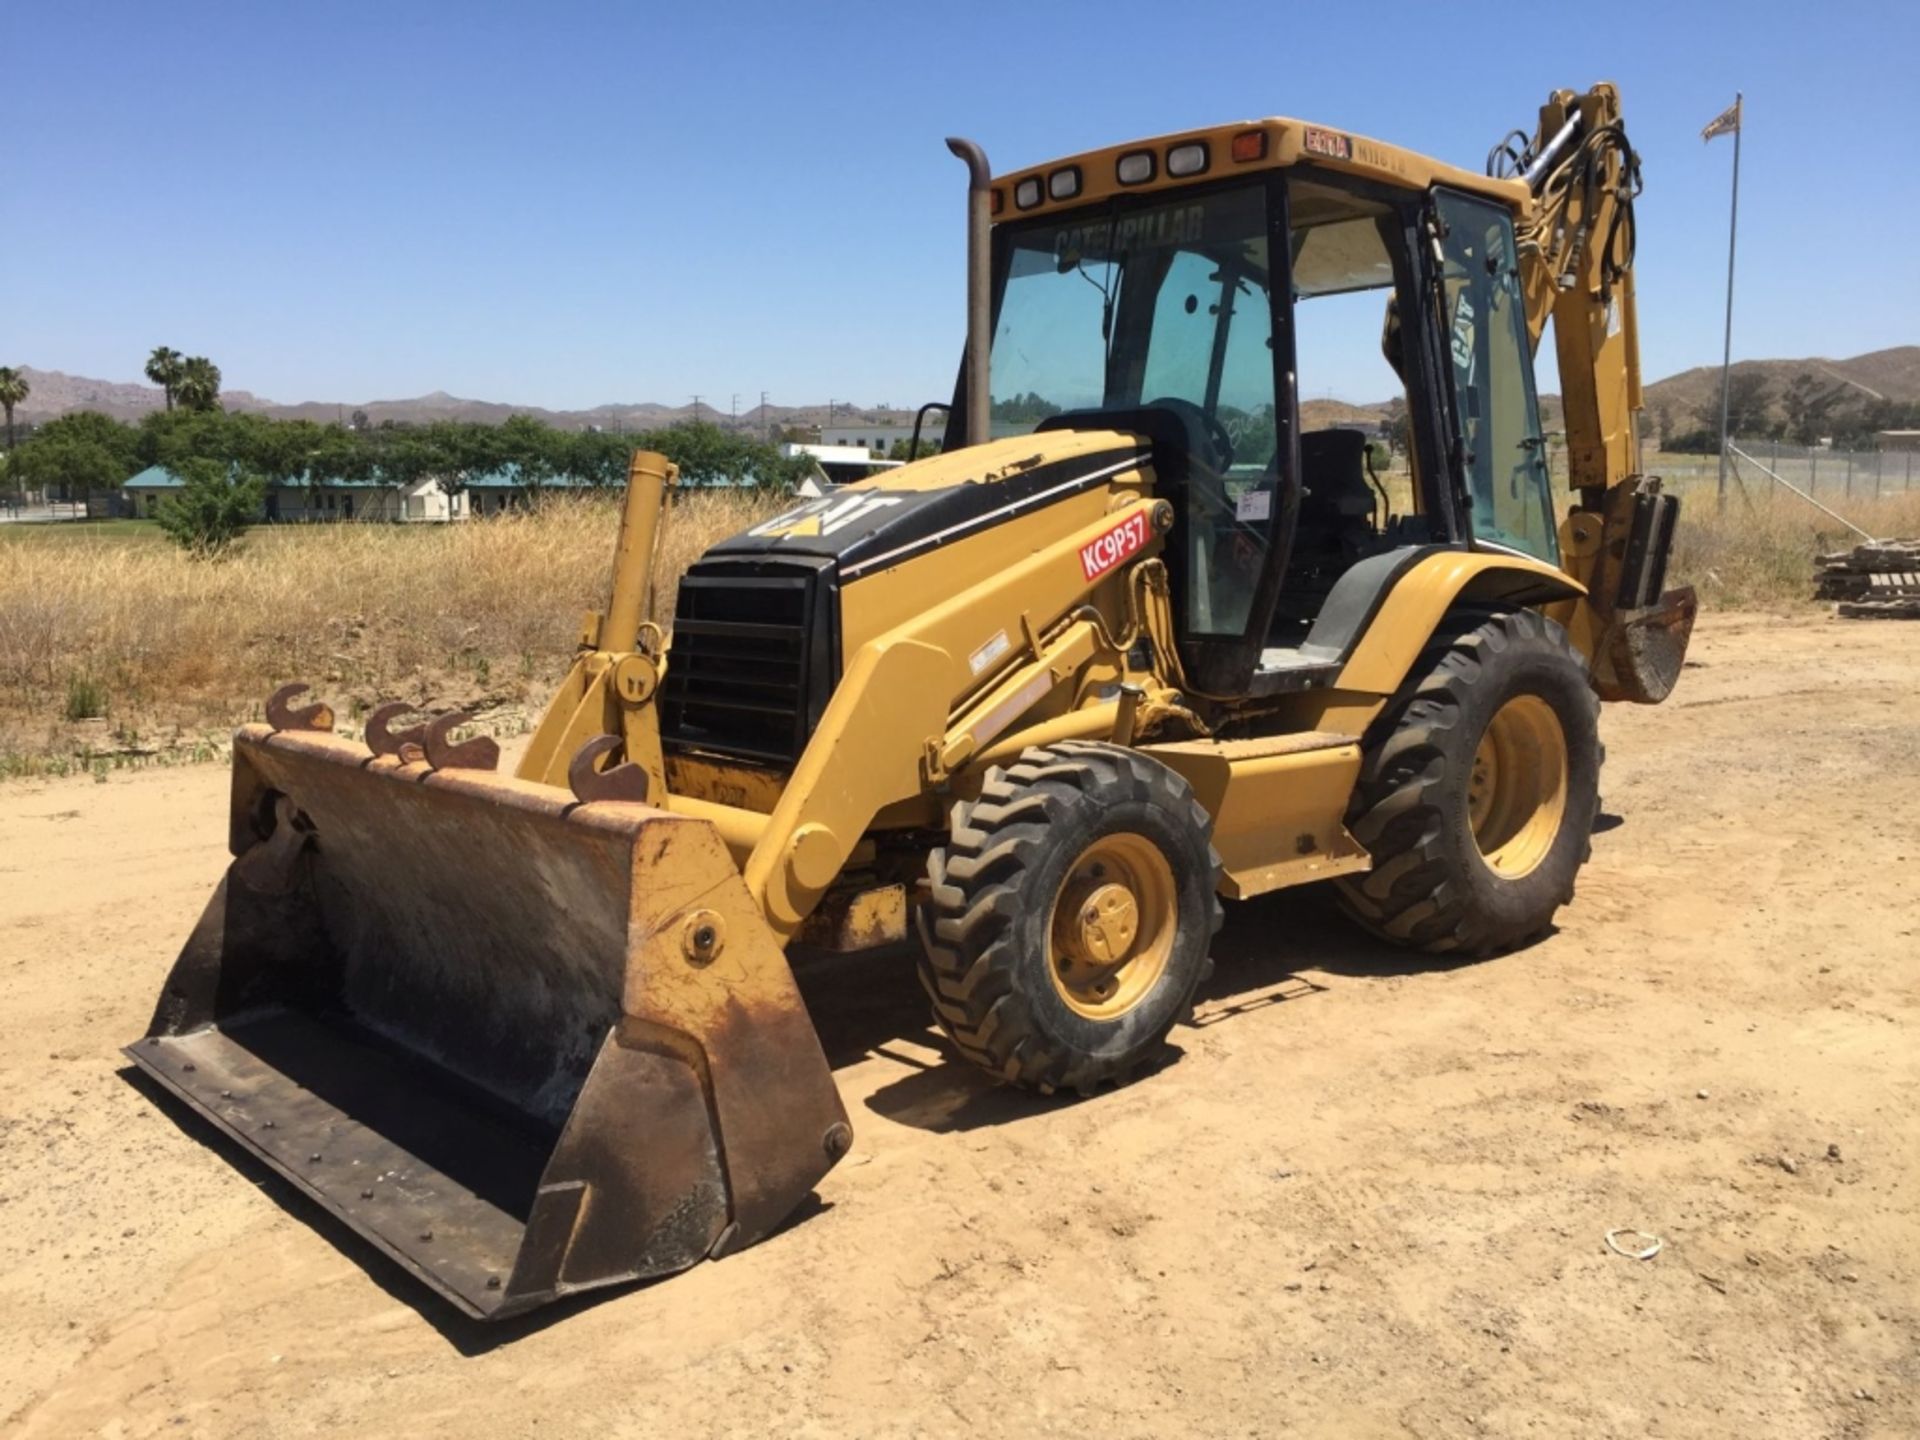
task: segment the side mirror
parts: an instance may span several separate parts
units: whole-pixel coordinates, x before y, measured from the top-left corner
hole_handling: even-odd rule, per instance
[[[936,411],[950,413],[951,405],[941,402],[930,402],[917,409],[907,460],[910,464],[917,458],[921,442],[923,423],[929,412]]]

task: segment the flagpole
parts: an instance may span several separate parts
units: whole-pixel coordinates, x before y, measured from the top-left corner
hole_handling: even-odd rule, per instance
[[[1720,427],[1720,459],[1718,483],[1718,507],[1724,511],[1727,497],[1730,384],[1731,332],[1733,311],[1735,246],[1737,235],[1737,208],[1740,150],[1743,125],[1743,94],[1736,91],[1732,191],[1730,215],[1728,272],[1724,340]]]

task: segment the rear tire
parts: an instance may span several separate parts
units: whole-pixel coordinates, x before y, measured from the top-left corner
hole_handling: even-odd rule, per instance
[[[1597,702],[1585,663],[1561,627],[1533,611],[1515,611],[1442,631],[1415,664],[1408,684],[1371,729],[1348,819],[1349,829],[1374,858],[1373,870],[1338,882],[1341,907],[1366,930],[1393,943],[1434,953],[1490,954],[1521,946],[1546,932],[1558,908],[1572,900],[1577,873],[1590,854],[1601,761]]]
[[[937,1022],[965,1057],[1007,1082],[1045,1092],[1066,1088],[1085,1093],[1105,1083],[1124,1081],[1157,1051],[1173,1024],[1190,1014],[1193,994],[1210,969],[1208,949],[1222,918],[1215,892],[1220,865],[1210,846],[1211,820],[1180,776],[1150,757],[1107,744],[1065,742],[1026,750],[1012,766],[989,769],[979,799],[953,806],[948,843],[929,857],[930,897],[918,916],[923,953],[919,971]]]

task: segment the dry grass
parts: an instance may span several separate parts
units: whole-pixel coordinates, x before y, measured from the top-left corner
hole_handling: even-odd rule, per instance
[[[1700,486],[1682,491],[1682,510],[1669,577],[1671,583],[1696,585],[1704,604],[1720,608],[1803,606],[1810,604],[1812,562],[1814,554],[1851,548],[1860,538],[1834,519],[1785,491],[1757,495],[1750,504],[1733,495],[1724,511],[1717,509],[1712,489]],[[1854,523],[1878,537],[1920,536],[1920,493],[1834,504]]]
[[[501,731],[536,712],[570,656],[580,612],[603,605],[618,514],[616,498],[551,499],[538,510],[455,526],[343,525],[258,530],[240,555],[224,564],[195,564],[139,527],[56,527],[0,545],[0,776],[211,755],[234,723],[258,716],[265,696],[288,679],[308,680],[351,721],[380,699],[398,698],[478,709]],[[1842,526],[1783,491],[1716,510],[1710,487],[1687,488],[1670,579],[1698,586],[1705,604],[1723,608],[1808,606],[1811,556],[1854,542]],[[768,514],[773,503],[760,497],[696,491],[679,496],[668,527],[657,589],[659,613],[670,613],[677,577],[708,544]],[[1920,493],[1849,505],[1849,518],[1877,535],[1920,535]]]
[[[74,532],[0,545],[0,773],[28,773],[102,761],[207,750],[232,724],[259,715],[265,695],[289,679],[307,680],[351,718],[382,697],[430,700],[496,711],[538,706],[570,657],[581,611],[604,606],[618,517],[617,498],[550,499],[537,510],[453,526],[337,525],[255,531],[244,551],[224,564],[193,563],[171,547],[122,531],[82,544]],[[666,533],[656,591],[661,613],[670,613],[677,577],[709,543],[766,515],[772,503],[764,497],[697,491],[678,496]]]

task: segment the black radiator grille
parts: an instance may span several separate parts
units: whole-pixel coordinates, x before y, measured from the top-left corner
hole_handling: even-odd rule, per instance
[[[753,761],[791,764],[805,747],[838,678],[832,561],[809,564],[708,560],[691,567],[680,584],[662,701],[662,739],[673,748],[702,750]]]

